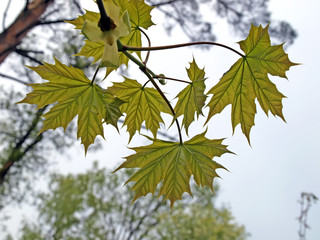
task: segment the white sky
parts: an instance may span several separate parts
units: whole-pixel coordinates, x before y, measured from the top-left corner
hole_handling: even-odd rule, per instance
[[[320,89],[319,76],[316,72],[320,66],[317,58],[320,52],[318,41],[320,35],[317,31],[320,19],[318,11],[320,4],[318,0],[310,0],[302,2],[297,0],[272,0],[270,6],[273,19],[289,21],[297,31],[299,35],[294,45],[287,49],[291,61],[304,64],[293,68],[287,73],[288,80],[271,77],[278,87],[288,98],[283,100],[286,123],[279,119],[272,116],[268,118],[258,107],[258,114],[255,121],[256,125],[252,130],[251,135],[252,148],[248,145],[238,126],[235,133],[232,137],[230,122],[230,109],[225,111],[211,121],[207,136],[215,138],[227,137],[226,143],[230,145],[229,149],[233,151],[238,155],[224,155],[219,161],[231,172],[219,171],[222,178],[219,182],[221,187],[219,195],[219,202],[231,207],[233,213],[239,223],[243,224],[250,233],[253,240],[266,240],[275,239],[288,240],[297,239],[299,207],[297,201],[300,197],[301,192],[311,192],[320,197],[320,161],[319,157],[320,110],[318,106],[320,101],[318,91]],[[151,59],[157,58],[154,67],[150,61],[150,67],[157,72],[163,71],[168,76],[185,77],[184,69],[192,59],[192,53],[201,68],[205,66],[208,82],[216,82],[238,57],[222,49],[213,48],[208,52],[196,51],[192,49],[182,49],[160,53],[153,53]],[[307,239],[312,240],[320,239],[320,203],[311,207],[308,219],[311,228],[307,233]],[[153,45],[162,45],[168,43],[176,43],[183,38],[181,33],[176,31],[170,39],[160,33],[159,27],[151,28],[151,34]],[[236,42],[242,39],[228,31],[226,25],[215,25],[218,41],[237,48]],[[199,133],[199,125],[192,125],[195,134]],[[122,138],[121,143],[125,145],[127,141]],[[156,18],[152,19],[157,22]]]
[[[286,50],[289,54],[290,60],[304,64],[293,68],[287,73],[288,80],[271,77],[278,87],[287,97],[283,100],[286,123],[279,119],[272,116],[267,118],[259,108],[254,127],[251,132],[251,148],[247,143],[238,126],[233,137],[230,122],[230,108],[214,118],[210,124],[207,136],[213,138],[226,137],[229,148],[238,155],[225,155],[217,160],[228,168],[229,172],[218,171],[222,178],[219,182],[221,189],[219,196],[219,203],[231,207],[232,211],[238,222],[245,225],[253,240],[268,240],[273,239],[290,240],[297,239],[299,207],[297,202],[301,192],[312,192],[320,198],[320,161],[319,157],[320,109],[318,105],[320,96],[319,92],[320,86],[318,70],[320,66],[318,59],[320,52],[318,43],[320,34],[318,34],[320,1],[314,0],[301,1],[295,0],[271,0],[270,7],[273,19],[288,21],[297,31],[299,35],[295,43]],[[228,52],[224,49],[213,48],[207,52],[191,49],[172,50],[164,53],[152,53],[149,67],[157,73],[163,73],[168,76],[186,78],[185,70],[194,55],[199,67],[205,67],[208,82],[215,83],[237,58],[235,54]],[[69,154],[74,160],[64,160],[60,166],[63,172],[76,172],[83,171],[88,168],[93,160],[98,159],[104,165],[113,167],[131,152],[126,149],[127,135],[120,137],[114,129],[107,127],[105,133],[107,143],[103,142],[104,150],[97,153],[89,153],[85,158],[80,146],[76,146]],[[320,201],[310,209],[308,221],[311,228],[307,233],[307,239],[312,240],[320,239]],[[162,32],[162,28],[158,26],[149,30],[154,45],[162,45],[186,40],[180,32],[175,32],[170,39]],[[218,42],[222,42],[232,47],[237,48],[236,42],[242,39],[235,35],[223,25],[215,25],[218,38]],[[137,146],[147,142],[135,137],[131,145]],[[190,135],[199,133],[199,125],[192,125]],[[153,22],[160,22],[159,16],[154,15]],[[134,71],[134,66],[128,72],[137,74],[142,75]],[[171,131],[175,131],[173,126]]]

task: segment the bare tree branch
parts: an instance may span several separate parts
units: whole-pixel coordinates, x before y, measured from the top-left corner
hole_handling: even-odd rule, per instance
[[[175,3],[181,1],[186,1],[184,0],[169,0],[164,2],[154,3],[153,1],[149,1],[151,6],[156,7],[167,5]]]
[[[27,58],[32,61],[40,65],[43,65],[43,63],[37,59],[33,57],[28,54],[29,51],[19,49],[15,49],[15,52],[20,55]]]
[[[2,73],[0,73],[0,77],[3,77],[17,82],[26,85],[24,84],[28,84],[27,83],[19,79]]]
[[[4,11],[2,23],[3,25],[3,29],[4,31],[6,27],[5,26],[5,22],[7,17],[7,13],[9,9],[11,2],[11,0],[9,0],[6,7],[5,11]]]
[[[42,137],[42,134],[40,134],[29,144],[23,149],[23,145],[26,141],[26,140],[30,138],[31,133],[35,130],[41,118],[41,116],[44,112],[46,108],[46,107],[43,108],[38,110],[36,115],[32,122],[30,127],[26,133],[22,136],[19,138],[7,160],[3,165],[0,170],[0,187],[4,182],[5,178],[11,168],[14,164],[16,162],[22,159],[22,157],[34,147],[37,143],[41,141]]]
[[[0,65],[7,56],[15,50],[17,45],[19,45],[22,40],[26,35],[36,24],[41,16],[47,8],[54,0],[35,0],[31,2],[27,1],[27,10],[22,12],[17,18],[5,31],[0,34]]]

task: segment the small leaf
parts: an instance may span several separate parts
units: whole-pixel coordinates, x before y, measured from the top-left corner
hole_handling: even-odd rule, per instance
[[[207,121],[214,115],[221,112],[227,105],[232,104],[232,121],[233,131],[240,122],[243,132],[250,143],[250,131],[254,123],[254,119],[256,112],[255,98],[259,100],[260,105],[266,114],[270,111],[274,115],[284,118],[282,111],[282,99],[284,95],[278,91],[275,85],[269,80],[268,75],[269,74],[281,77],[286,77],[285,72],[292,66],[297,65],[290,61],[287,54],[283,51],[283,45],[279,45],[271,46],[270,39],[268,32],[268,25],[266,28],[258,27],[252,25],[250,32],[246,40],[238,42],[245,55],[241,58],[223,75],[218,84],[211,88],[207,94],[214,94],[208,104],[210,108]]]
[[[213,192],[213,179],[219,175],[215,172],[219,168],[225,168],[218,163],[212,160],[215,156],[220,156],[225,153],[231,153],[222,143],[223,139],[215,140],[210,140],[206,138],[204,132],[183,143],[158,140],[153,140],[153,144],[146,146],[133,148],[136,153],[127,157],[127,160],[114,171],[124,168],[140,168],[128,179],[127,183],[133,181],[135,183],[132,188],[135,192],[134,202],[138,198],[146,195],[150,193],[154,194],[159,183],[162,181],[159,196],[165,195],[165,199],[169,199],[172,207],[174,202],[182,198],[182,194],[186,192],[192,195],[189,182],[192,174],[196,183],[200,186],[209,186]]]
[[[206,80],[205,75],[204,69],[200,69],[193,58],[193,62],[190,63],[190,67],[187,71],[191,83],[186,87],[177,95],[178,101],[174,109],[177,118],[182,115],[184,115],[182,125],[184,125],[188,136],[188,129],[190,124],[194,121],[194,116],[196,112],[198,117],[202,113],[202,109],[205,104],[205,101],[207,97],[204,93],[205,89],[205,85],[204,81]]]
[[[49,104],[56,103],[49,111],[42,116],[45,118],[41,132],[50,129],[55,129],[59,127],[66,129],[68,125],[77,114],[78,116],[78,128],[77,135],[87,152],[89,145],[93,143],[97,135],[103,136],[103,131],[102,120],[104,119],[109,123],[117,127],[116,122],[120,115],[119,106],[124,103],[110,94],[104,93],[102,89],[97,85],[92,83],[84,74],[81,70],[67,66],[55,59],[55,65],[45,63],[44,65],[30,68],[36,72],[44,79],[50,81],[39,84],[29,84],[35,89],[24,98],[20,103],[37,104],[37,108],[41,108]]]
[[[144,0],[129,0],[131,1],[123,0],[116,0],[114,1],[120,8],[123,13],[126,9],[128,11],[132,28],[137,28],[141,27],[145,29],[147,29],[154,24],[151,19],[151,12],[153,8],[147,4],[146,4]]]
[[[104,42],[94,42],[86,40],[85,39],[85,44],[82,48],[79,53],[78,53],[73,56],[84,56],[88,58],[91,57],[95,58],[93,63],[94,63],[102,59],[102,58],[104,51],[105,46]]]
[[[80,31],[83,27],[83,23],[84,25],[85,20],[89,20],[98,22],[100,19],[100,13],[90,11],[86,10],[86,13],[84,15],[78,16],[79,17],[72,21],[64,21],[71,24],[75,26],[75,29],[80,29]]]
[[[122,11],[128,10],[130,20],[131,28],[131,33],[128,35],[124,37],[120,38],[123,44],[135,47],[142,47],[141,33],[140,28],[148,29],[150,26],[154,25],[154,24],[151,19],[151,14],[150,14],[153,8],[145,3],[143,0],[133,0],[129,1],[123,0],[117,0],[119,1],[115,1],[120,7]],[[141,58],[141,52],[136,50],[136,54]]]
[[[121,111],[127,113],[124,121],[124,125],[127,125],[127,130],[130,135],[130,142],[136,131],[140,131],[142,123],[145,121],[146,127],[148,129],[153,133],[154,137],[156,137],[157,132],[160,127],[160,123],[163,123],[163,120],[160,114],[161,112],[170,113],[170,110],[166,103],[161,96],[155,89],[151,88],[144,87],[139,83],[135,80],[125,78],[125,81],[121,83],[116,83],[111,87],[107,89],[107,92],[112,94],[126,103],[120,106]]]

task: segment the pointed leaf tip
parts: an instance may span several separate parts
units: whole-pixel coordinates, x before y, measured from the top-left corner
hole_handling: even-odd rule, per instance
[[[246,55],[238,60],[223,76],[218,83],[218,84],[211,88],[207,94],[214,94],[207,105],[210,109],[206,123],[216,114],[221,112],[227,105],[232,104],[231,118],[233,130],[240,123],[242,131],[245,135],[250,143],[250,131],[254,124],[254,119],[256,112],[256,107],[255,100],[257,99],[261,107],[266,114],[270,111],[273,115],[278,116],[285,121],[282,111],[282,100],[285,96],[279,92],[275,85],[269,79],[268,74],[281,77],[286,78],[286,72],[291,66],[298,65],[289,60],[288,56],[283,49],[283,44],[277,45],[271,45],[270,37],[268,31],[268,25],[264,28],[261,26],[257,27],[252,24],[248,37],[244,40],[239,42],[240,47]]]
[[[189,182],[192,174],[196,183],[200,186],[209,186],[212,190],[213,179],[218,176],[216,169],[224,167],[211,159],[230,152],[222,143],[223,139],[213,140],[206,139],[203,133],[194,137],[188,141],[182,144],[175,142],[158,140],[154,140],[153,143],[147,146],[132,148],[136,153],[127,157],[125,162],[118,167],[116,171],[122,168],[140,168],[126,182],[135,182],[132,189],[135,193],[134,201],[135,200],[150,193],[154,194],[159,184],[161,183],[159,196],[164,195],[164,199],[169,199],[172,207],[174,202],[181,199],[184,191],[192,195]]]
[[[188,136],[188,129],[191,123],[194,122],[194,117],[196,113],[198,118],[202,112],[207,97],[204,92],[205,90],[205,73],[204,69],[200,69],[196,63],[194,57],[192,62],[190,62],[190,67],[186,69],[189,78],[191,83],[186,86],[176,97],[178,100],[174,109],[176,114],[174,120],[178,118],[179,116],[183,115],[182,126],[184,126]]]
[[[114,104],[115,96],[104,94],[102,89],[98,85],[94,84],[87,78],[81,70],[62,64],[59,60],[55,58],[55,64],[44,63],[44,65],[31,68],[36,72],[44,79],[49,81],[39,84],[32,84],[33,91],[27,94],[26,98],[19,102],[33,104],[37,104],[39,109],[49,104],[58,103],[42,116],[45,118],[40,133],[50,129],[55,129],[59,127],[66,129],[70,122],[78,115],[78,129],[77,134],[85,148],[86,153],[89,146],[93,143],[97,135],[103,136],[103,128],[102,123],[105,118],[107,123],[114,123],[119,115],[119,104]]]

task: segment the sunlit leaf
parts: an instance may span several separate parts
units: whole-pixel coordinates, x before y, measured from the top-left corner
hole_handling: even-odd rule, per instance
[[[277,115],[284,120],[282,109],[282,99],[284,95],[278,91],[276,87],[269,79],[268,74],[286,78],[285,72],[292,66],[297,64],[290,61],[287,54],[283,51],[283,45],[279,45],[271,46],[270,39],[268,32],[268,25],[266,28],[258,27],[252,25],[250,32],[246,40],[239,42],[241,48],[246,54],[236,62],[223,76],[217,85],[210,89],[208,93],[213,95],[208,105],[210,109],[207,121],[214,115],[221,112],[227,105],[232,104],[232,111],[231,115],[233,130],[240,123],[243,132],[250,142],[250,131],[254,123],[254,119],[256,112],[255,98],[259,100],[260,105],[266,114],[270,111],[273,115]]]
[[[86,13],[84,15],[78,16],[79,17],[72,21],[66,21],[66,22],[71,24],[75,26],[75,29],[80,29],[80,31],[83,27],[83,23],[84,25],[85,20],[89,20],[98,22],[100,18],[100,13],[90,11],[86,10]]]
[[[135,133],[140,130],[143,122],[145,122],[146,128],[150,130],[156,138],[157,131],[160,127],[160,123],[163,123],[163,120],[161,116],[161,112],[170,113],[170,110],[158,91],[152,88],[145,87],[143,86],[135,80],[130,79],[126,78],[124,82],[120,83],[115,83],[112,87],[108,88],[106,92],[113,94],[118,98],[125,102],[120,108],[126,115],[124,122],[130,135],[130,141]]]
[[[104,50],[104,46],[105,46],[103,42],[93,42],[86,40],[85,39],[85,44],[82,48],[79,53],[78,53],[73,56],[80,56],[93,57],[94,59],[94,63],[102,59],[103,54]]]
[[[59,127],[66,129],[68,125],[77,114],[78,116],[78,128],[77,135],[81,140],[86,152],[89,145],[93,143],[97,135],[103,136],[103,129],[102,122],[104,118],[107,123],[111,123],[116,127],[117,118],[121,116],[119,106],[124,102],[105,92],[97,85],[92,83],[84,74],[81,70],[67,66],[56,60],[54,65],[46,63],[44,65],[30,68],[36,72],[44,79],[48,80],[48,82],[37,84],[29,84],[35,89],[24,98],[20,103],[37,104],[37,108],[41,108],[49,104],[58,103],[42,116],[45,118],[41,132],[50,129],[55,129]]]
[[[215,140],[206,139],[205,132],[194,137],[185,143],[149,139],[154,142],[147,146],[132,148],[136,153],[126,158],[127,159],[116,171],[122,168],[140,168],[128,179],[127,183],[133,181],[135,183],[132,188],[135,192],[134,202],[138,198],[146,195],[150,193],[154,194],[159,183],[161,183],[159,195],[165,195],[165,199],[169,199],[172,206],[176,200],[181,199],[183,193],[186,192],[192,195],[189,182],[192,175],[196,183],[200,186],[209,186],[213,192],[213,179],[219,175],[215,172],[219,168],[225,168],[213,160],[214,157],[220,156],[225,153],[231,153],[222,143],[223,139]]]
[[[202,109],[205,104],[205,101],[207,97],[204,93],[205,89],[205,79],[206,81],[204,69],[200,69],[196,63],[194,59],[190,64],[190,66],[187,70],[188,75],[191,83],[187,86],[177,95],[178,101],[174,109],[176,114],[176,118],[182,115],[184,115],[182,123],[185,127],[187,135],[188,133],[188,129],[190,124],[194,121],[194,116],[196,112],[198,117],[202,113]]]
[[[144,0],[129,0],[131,1],[125,0],[114,0],[114,1],[121,9],[123,11],[127,10],[129,14],[131,25],[131,27],[135,29],[136,28],[143,27],[141,28],[147,29],[154,24],[151,19],[151,12],[153,8],[147,4],[146,4]]]

